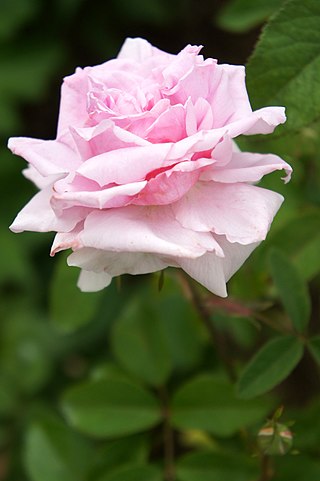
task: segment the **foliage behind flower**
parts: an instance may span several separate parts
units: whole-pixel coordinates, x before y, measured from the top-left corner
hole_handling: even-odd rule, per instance
[[[62,89],[57,138],[51,141],[17,137],[9,140],[9,147],[13,152],[24,157],[30,164],[24,174],[41,189],[18,215],[10,228],[17,233],[24,230],[57,232],[52,248],[52,255],[59,251],[73,248],[67,263],[82,268],[78,284],[82,290],[98,290],[108,285],[114,277],[124,273],[137,274],[158,271],[168,266],[179,267],[216,294],[226,297],[226,283],[261,241],[265,239],[272,220],[283,200],[280,194],[252,185],[274,170],[285,169],[289,180],[291,167],[276,155],[239,152],[233,140],[241,134],[268,134],[285,121],[284,108],[268,107],[252,112],[246,91],[244,66],[218,65],[215,59],[202,59],[199,47],[189,45],[176,56],[162,52],[142,39],[127,39],[117,58],[98,66],[80,69],[65,79]]]

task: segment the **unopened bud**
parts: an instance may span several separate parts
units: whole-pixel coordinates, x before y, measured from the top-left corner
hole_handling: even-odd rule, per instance
[[[293,434],[285,424],[281,424],[271,420],[266,425],[261,428],[258,434],[258,442],[261,449],[264,454],[273,455],[284,455],[289,452],[292,446],[293,440]]]

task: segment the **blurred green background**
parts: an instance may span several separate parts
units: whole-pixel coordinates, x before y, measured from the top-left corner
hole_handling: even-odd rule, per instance
[[[158,276],[124,277],[120,286],[115,283],[102,293],[82,294],[76,288],[77,270],[65,267],[65,255],[49,258],[51,234],[13,234],[7,229],[19,210],[36,190],[21,174],[26,162],[11,155],[5,146],[9,136],[24,136],[48,139],[55,137],[61,80],[78,66],[95,65],[115,56],[126,37],[141,36],[163,50],[177,54],[187,43],[204,45],[203,54],[228,63],[245,64],[252,53],[263,23],[284,2],[233,0],[0,0],[0,158],[1,186],[0,251],[0,481],[156,481],[162,479],[160,468],[168,446],[160,440],[168,418],[162,421],[163,411],[170,405],[173,412],[174,437],[179,481],[246,481],[258,479],[258,463],[253,462],[250,447],[266,417],[282,403],[286,408],[286,418],[296,418],[296,447],[302,454],[278,461],[277,481],[319,481],[320,474],[319,372],[308,352],[289,377],[272,395],[248,401],[236,401],[197,312],[191,306],[174,272],[166,272],[162,292],[158,292]],[[230,283],[231,298],[249,309],[244,313],[235,306],[211,315],[211,322],[223,338],[236,372],[276,331],[258,320],[264,316],[286,328],[294,305],[283,310],[273,263],[268,263],[270,246],[287,257],[306,289],[310,307],[310,333],[317,336],[319,320],[320,224],[319,123],[315,122],[285,136],[240,140],[241,149],[278,153],[293,165],[295,172],[291,184],[283,186],[277,172],[264,181],[265,186],[284,193],[286,200],[267,239]],[[194,403],[188,417],[182,407],[190,389]],[[118,406],[131,396],[136,400],[127,410],[127,418]],[[224,392],[235,416],[223,411],[225,402],[216,392]],[[320,363],[320,344],[315,337],[313,355]],[[105,391],[104,380],[116,394],[112,402]],[[126,391],[127,378],[135,385],[136,392]],[[200,405],[203,399],[209,399],[205,406]]]

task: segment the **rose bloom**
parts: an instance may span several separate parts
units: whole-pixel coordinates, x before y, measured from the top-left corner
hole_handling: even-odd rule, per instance
[[[276,155],[240,152],[234,141],[240,134],[268,134],[285,121],[284,107],[268,107],[252,112],[245,85],[245,71],[243,66],[219,65],[216,60],[199,55],[201,47],[188,45],[177,55],[168,54],[154,47],[145,40],[128,38],[124,43],[117,58],[94,67],[78,68],[74,74],[65,78],[62,87],[57,137],[54,141],[19,137],[9,139],[9,148],[30,163],[24,173],[40,190],[21,211],[11,226],[12,231],[56,231],[51,254],[72,248],[67,264],[81,268],[78,285],[83,291],[97,291],[110,284],[113,277],[126,273],[139,274],[154,272],[170,266],[182,269],[212,292],[220,296],[227,296],[226,283],[267,234],[271,223],[283,200],[281,195],[255,185],[264,175],[276,170],[286,169],[288,181],[291,167]]]

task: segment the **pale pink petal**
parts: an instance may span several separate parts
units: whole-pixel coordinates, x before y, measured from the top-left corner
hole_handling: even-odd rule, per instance
[[[60,138],[70,126],[74,127],[80,127],[85,125],[88,119],[87,106],[88,78],[87,73],[80,68],[77,68],[75,73],[69,76],[65,77],[61,89],[61,97],[59,115],[57,137]]]
[[[31,165],[30,164],[27,168],[22,171],[23,175],[29,180],[33,182],[39,189],[41,189],[51,184],[52,184],[52,176],[43,176]]]
[[[288,164],[278,156],[271,154],[255,154],[247,152],[234,152],[230,161],[225,165],[221,166],[218,162],[216,163],[201,174],[201,180],[207,181],[212,180],[218,182],[228,183],[247,182],[257,182],[262,179],[263,176],[277,170],[285,170],[287,175],[284,179],[286,183],[290,180],[292,169],[289,164]]]
[[[283,200],[281,195],[266,189],[246,184],[226,184],[211,182],[198,182],[185,196],[172,206],[176,217],[183,227],[200,232],[207,232],[211,231],[219,235],[225,235],[230,242],[237,242],[241,244],[250,244],[265,239],[271,223]]]
[[[195,65],[190,69],[181,77],[177,77],[176,81],[171,88],[164,89],[162,94],[170,98],[171,104],[185,104],[189,96],[194,104],[199,97],[207,99],[211,97],[215,87],[215,79],[214,74],[216,67],[216,61],[212,59],[207,59],[206,61]]]
[[[81,163],[76,152],[72,148],[65,144],[56,140],[52,141],[48,140],[47,141],[36,139],[20,137],[9,138],[8,147],[13,153],[22,157],[26,160],[43,176],[65,173],[76,169]]]
[[[276,126],[283,124],[286,120],[285,111],[285,107],[267,107],[254,111],[250,120],[254,119],[251,125],[249,124],[241,133],[246,135],[263,134],[269,134],[273,132]],[[240,120],[240,123],[243,122],[243,126],[247,123]],[[232,137],[236,137],[233,134]]]
[[[121,48],[117,58],[120,59],[125,59],[127,58],[139,62],[145,62],[148,58],[156,55],[163,56],[166,58],[175,57],[175,56],[166,53],[153,46],[147,41],[141,38],[127,38]]]
[[[208,250],[215,250],[219,255],[223,255],[221,248],[210,233],[196,232],[183,228],[180,223],[176,221],[169,206],[158,206],[152,207],[128,206],[128,207],[91,212],[86,219],[83,232],[78,236],[82,245],[115,252],[134,252],[155,253],[175,257],[189,257],[194,258],[204,254]]]
[[[70,232],[58,233],[56,234],[51,248],[50,255],[53,257],[57,253],[64,250],[70,249],[77,250],[84,246],[82,246],[79,240],[79,234],[83,228],[83,222],[79,222]]]
[[[146,131],[145,135],[146,135],[147,140],[153,143],[161,142],[176,142],[187,136],[186,135],[186,108],[182,105],[178,104],[170,107],[160,115]]]
[[[101,209],[115,207],[120,207],[129,203],[132,196],[138,194],[146,185],[148,181],[142,181],[140,182],[132,183],[110,187],[101,190],[91,191],[74,191],[64,192],[60,194],[56,193],[53,195],[52,202],[52,206],[56,209],[64,209],[75,206],[81,206]]]
[[[112,278],[110,275],[105,272],[96,272],[81,270],[78,280],[77,284],[81,291],[86,292],[94,292],[99,291],[111,284]]]
[[[198,160],[181,162],[163,171],[150,173],[148,177],[148,183],[140,193],[133,199],[132,203],[139,205],[160,205],[169,204],[175,202],[185,195],[195,183],[196,183],[203,168],[215,162],[212,158],[208,159],[204,158]]]
[[[218,296],[227,297],[226,283],[231,277],[241,266],[253,251],[257,247],[258,243],[243,245],[236,243],[230,243],[223,237],[219,236],[218,241],[222,247],[225,255],[224,257],[219,257],[213,253],[207,253],[196,259],[178,259],[179,266],[194,279],[206,287],[210,291]]]
[[[141,138],[132,133],[117,126],[110,120],[102,120],[97,126],[84,128],[72,128],[71,131],[76,145],[83,160],[86,160],[92,157],[109,151],[116,150],[120,148],[138,146],[148,145],[148,141]]]
[[[195,102],[194,106],[197,125],[197,130],[208,130],[213,128],[213,113],[212,108],[208,101],[201,97]]]
[[[255,242],[251,244],[245,245],[237,243],[231,243],[227,240],[225,236],[216,236],[217,240],[223,249],[225,257],[221,258],[226,281],[227,281],[239,270],[242,265],[251,254],[258,246],[261,242]]]
[[[116,253],[92,248],[86,247],[73,252],[68,258],[68,265],[73,266],[77,266],[87,271],[100,272],[106,272],[112,277],[124,274],[130,274],[134,275],[139,274],[144,274],[159,271],[171,265],[170,262],[166,261],[160,256],[148,253],[130,252]]]
[[[264,134],[273,132],[276,126],[286,121],[283,107],[267,107],[251,113],[251,115],[246,118],[232,122],[224,127],[208,130],[202,130],[191,136],[181,140],[173,145],[171,149],[168,158],[181,158],[187,154],[193,153],[204,152],[211,150],[216,147],[221,140],[226,137],[234,138],[242,134],[248,135],[252,133],[259,133]]]
[[[203,46],[195,46],[187,45],[183,50],[178,53],[178,55],[172,57],[170,62],[162,71],[163,82],[162,83],[162,91],[164,95],[170,95],[171,100],[171,104],[180,103],[184,104],[187,98],[192,95],[183,91],[183,95],[173,96],[181,90],[181,80],[182,80],[190,76],[195,68],[197,68],[199,64],[203,65],[203,57],[198,55]]]
[[[179,266],[191,277],[200,283],[210,291],[215,294],[222,297],[226,297],[227,295],[225,274],[224,273],[221,258],[212,253],[207,253],[197,259],[183,258],[178,260]]]
[[[134,182],[144,180],[146,176],[149,172],[166,165],[167,156],[172,146],[169,142],[165,144],[151,144],[141,147],[141,146],[124,148],[98,155],[89,159],[78,168],[77,172],[82,175],[97,182],[102,186],[112,183],[121,184]]]
[[[19,213],[10,227],[13,232],[32,231],[40,232],[59,231],[65,232],[73,229],[75,225],[79,222],[85,213],[84,211],[74,208],[66,212],[66,215],[62,217],[58,217],[52,208],[50,203],[53,192],[52,185],[46,187],[36,194],[29,202]]]
[[[211,94],[209,98],[207,98],[212,107],[213,113],[213,128],[219,128],[237,120],[243,119],[249,116],[252,112],[245,84],[245,68],[242,66],[226,65],[217,65],[215,72],[216,83],[215,88],[211,90]]]

